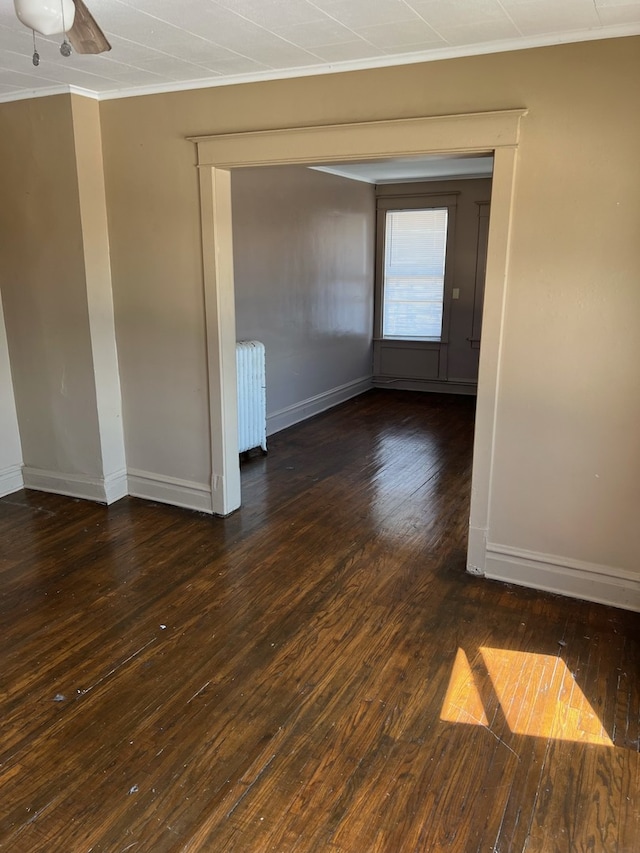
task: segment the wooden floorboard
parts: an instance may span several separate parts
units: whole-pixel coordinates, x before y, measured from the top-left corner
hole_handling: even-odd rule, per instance
[[[377,390],[270,438],[268,455],[243,462],[243,508],[227,520],[130,498],[108,507],[27,490],[0,500],[0,626],[1,634],[0,849],[20,853],[204,853],[432,853],[636,853],[640,852],[638,624],[632,613],[482,580],[465,572],[474,406],[471,398]]]

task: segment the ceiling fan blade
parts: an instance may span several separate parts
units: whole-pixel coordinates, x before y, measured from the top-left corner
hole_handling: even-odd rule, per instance
[[[74,23],[68,34],[69,40],[75,51],[80,54],[96,54],[110,50],[111,46],[101,29],[82,0],[73,0],[76,8]]]

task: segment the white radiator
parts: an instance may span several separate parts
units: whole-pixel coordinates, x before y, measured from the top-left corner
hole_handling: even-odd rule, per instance
[[[238,399],[238,437],[240,453],[259,447],[266,453],[267,449],[266,438],[266,392],[265,369],[265,348],[263,343],[256,341],[241,341],[236,344]]]

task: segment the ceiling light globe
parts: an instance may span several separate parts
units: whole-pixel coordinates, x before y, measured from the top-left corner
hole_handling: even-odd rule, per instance
[[[64,33],[72,28],[75,15],[75,5],[73,0],[13,0],[17,17],[26,26],[45,36]]]

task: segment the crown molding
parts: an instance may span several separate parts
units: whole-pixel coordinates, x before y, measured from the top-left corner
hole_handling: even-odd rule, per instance
[[[96,100],[100,100],[99,93],[85,88],[65,84],[56,86],[39,89],[31,89],[13,93],[4,96],[0,96],[0,103],[7,103],[17,101],[68,94],[73,94],[89,98]]]
[[[256,73],[196,79],[179,83],[154,84],[140,87],[127,87],[103,91],[84,89],[80,87],[63,85],[38,89],[31,89],[0,96],[0,103],[52,95],[73,93],[101,101],[229,86],[366,70],[501,53],[616,38],[640,36],[640,22],[586,30],[579,30],[561,34],[546,34],[528,37],[489,42],[474,45],[454,46],[425,51],[329,64],[325,64]]]

